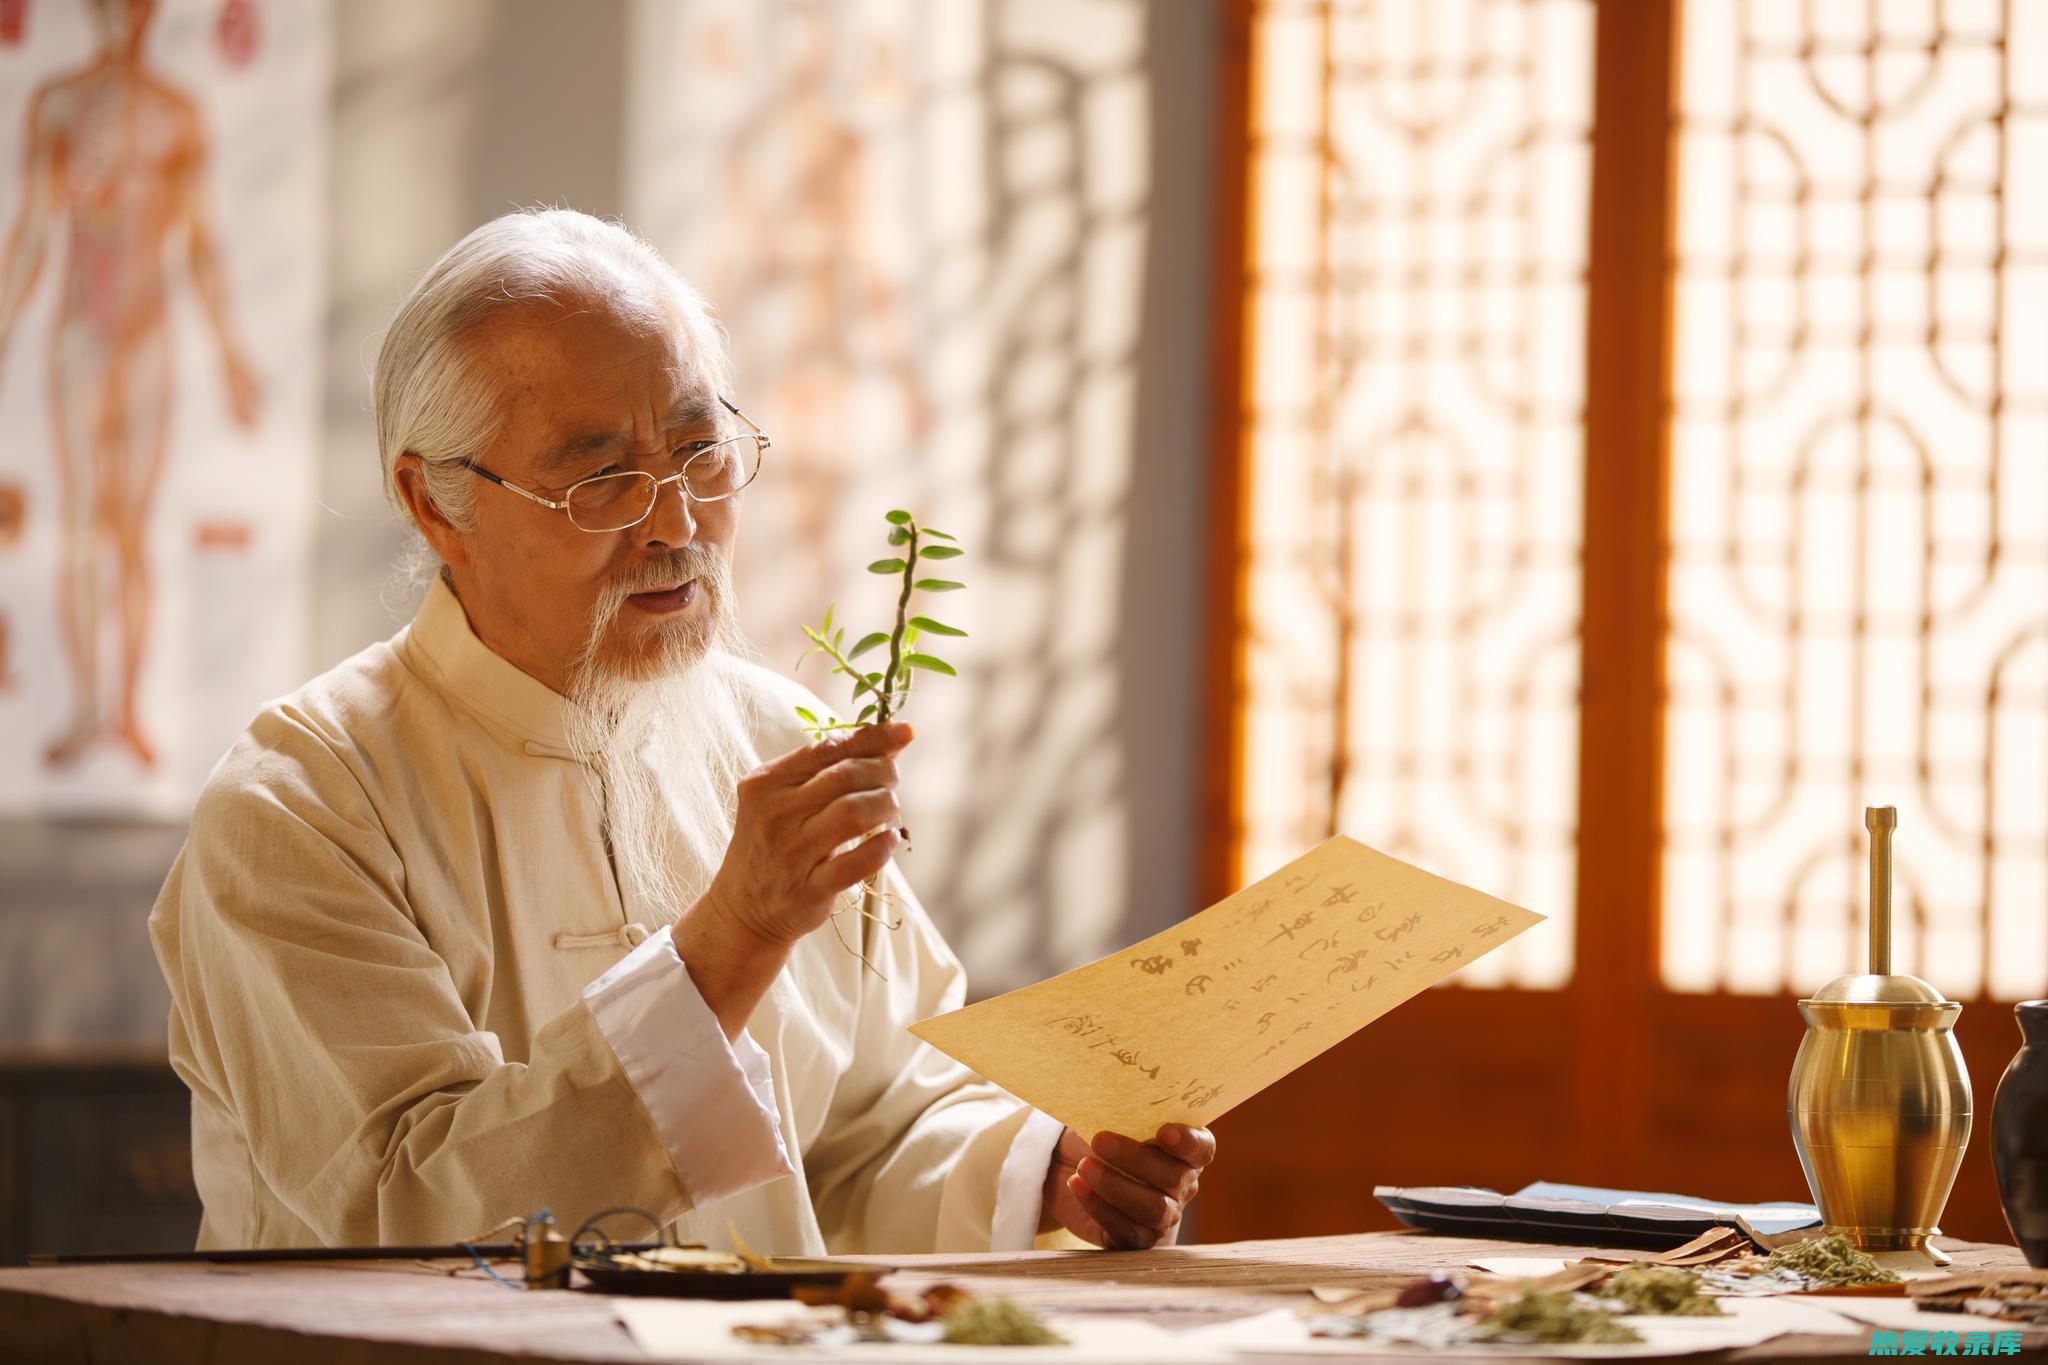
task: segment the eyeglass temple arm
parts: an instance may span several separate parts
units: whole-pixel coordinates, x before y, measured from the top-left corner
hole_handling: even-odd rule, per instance
[[[746,425],[765,451],[772,443],[764,431],[729,399],[719,394],[717,400]]]
[[[476,475],[545,507],[555,510],[560,510],[566,507],[568,503],[550,499],[512,483],[479,465],[463,461],[463,465]]]

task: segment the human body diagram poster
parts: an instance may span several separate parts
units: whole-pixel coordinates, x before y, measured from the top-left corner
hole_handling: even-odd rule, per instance
[[[1164,1123],[1206,1124],[1421,991],[1541,921],[1544,917],[1446,880],[1339,835],[1275,873],[1158,935],[1074,971],[912,1026],[912,1032],[1087,1137],[1105,1129],[1148,1140]]]
[[[302,679],[318,439],[330,17],[327,5],[306,0],[17,0],[0,4],[0,443],[0,814],[181,815],[218,756],[264,701]]]

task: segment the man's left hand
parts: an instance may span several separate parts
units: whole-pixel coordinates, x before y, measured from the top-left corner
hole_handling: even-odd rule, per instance
[[[1051,1162],[1044,1188],[1042,1232],[1061,1226],[1086,1241],[1107,1249],[1143,1249],[1173,1242],[1185,1208],[1198,1192],[1201,1171],[1215,1158],[1216,1142],[1208,1129],[1174,1124],[1163,1126],[1151,1143],[1105,1131],[1088,1142],[1072,1129],[1063,1130]]]

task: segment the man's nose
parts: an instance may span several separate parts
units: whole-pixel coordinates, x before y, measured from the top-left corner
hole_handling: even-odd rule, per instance
[[[641,532],[641,544],[650,547],[680,547],[694,540],[697,525],[694,505],[683,489],[680,479],[660,485],[655,492],[655,505],[649,515],[636,529]]]

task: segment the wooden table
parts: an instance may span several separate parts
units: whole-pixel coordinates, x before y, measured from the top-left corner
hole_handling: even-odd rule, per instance
[[[507,1361],[609,1362],[645,1360],[602,1296],[579,1292],[513,1292],[462,1262],[450,1262],[333,1262],[251,1265],[165,1263],[0,1270],[0,1360],[199,1362],[226,1365],[287,1360],[293,1365],[471,1365]],[[1391,1272],[1414,1274],[1462,1266],[1479,1256],[1580,1256],[1592,1248],[1497,1242],[1406,1233],[1373,1233],[1352,1236],[1203,1245],[1146,1253],[1042,1253],[888,1258],[902,1269],[892,1282],[909,1289],[944,1277],[978,1292],[1009,1294],[1046,1311],[1130,1313],[1170,1328],[1212,1322],[1302,1303],[1308,1286],[1371,1282]],[[1859,1338],[1791,1337],[1710,1360],[1867,1360],[1868,1333]],[[2023,1265],[2013,1247],[1945,1241],[1958,1270]],[[2048,1331],[2026,1337],[2030,1354],[2048,1348]],[[1958,1321],[1958,1330],[2002,1330],[1987,1320]]]

